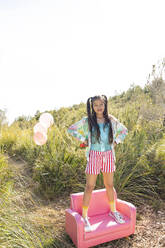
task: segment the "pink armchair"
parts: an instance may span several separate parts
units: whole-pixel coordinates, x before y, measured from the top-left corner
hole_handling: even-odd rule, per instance
[[[131,235],[135,232],[136,216],[136,207],[132,204],[123,200],[117,199],[117,195],[115,189],[114,190],[115,194],[116,208],[124,217],[125,223],[121,224],[116,223],[113,218],[108,215],[109,211],[109,207],[108,200],[106,193],[106,189],[102,189],[98,190],[93,190],[91,198],[90,205],[88,210],[88,214],[89,220],[92,226],[93,232],[84,232],[84,224],[82,216],[82,210],[83,192],[71,194],[70,197],[71,197],[70,208],[65,210],[65,226],[66,232],[70,237],[77,248],[86,248],[95,246],[99,244]]]

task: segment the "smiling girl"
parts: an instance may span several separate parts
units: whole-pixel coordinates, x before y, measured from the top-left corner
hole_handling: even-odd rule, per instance
[[[86,185],[83,197],[82,216],[84,220],[86,232],[93,231],[89,221],[87,214],[90,202],[92,192],[95,186],[96,182],[97,176],[101,171],[103,175],[104,184],[105,186],[109,203],[110,209],[109,215],[113,217],[117,223],[124,223],[123,217],[116,209],[114,197],[113,177],[116,169],[115,164],[116,161],[114,148],[116,144],[122,143],[124,139],[128,132],[127,128],[121,123],[112,115],[108,113],[108,103],[106,95],[99,95],[92,97],[88,98],[87,103],[87,116],[84,117],[79,121],[75,123],[68,128],[69,133],[87,146],[86,150],[87,164],[85,171],[86,175]]]

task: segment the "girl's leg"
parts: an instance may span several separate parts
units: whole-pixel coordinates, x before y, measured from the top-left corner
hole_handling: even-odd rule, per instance
[[[109,201],[113,201],[114,200],[114,196],[113,181],[113,172],[107,173],[103,172],[104,186],[105,184],[108,199]]]
[[[96,183],[97,175],[91,174],[86,174],[86,185],[83,197],[83,208],[82,215],[84,218],[87,217],[87,212],[89,205],[91,197],[91,195]]]
[[[104,186],[105,184],[108,199],[110,207],[111,212],[108,214],[111,216],[116,220],[116,222],[120,223],[124,223],[126,221],[122,218],[124,217],[117,211],[116,210],[116,204],[114,199],[114,195],[113,178],[113,172],[109,173],[104,173],[103,171],[104,182]]]
[[[106,191],[108,199],[110,205],[111,211],[116,211],[116,208],[114,198],[114,194],[113,179],[113,172],[107,173],[103,172],[104,186],[105,184],[106,190]]]

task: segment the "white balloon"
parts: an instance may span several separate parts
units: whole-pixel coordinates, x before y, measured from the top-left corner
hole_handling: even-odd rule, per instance
[[[33,141],[34,139],[35,144],[42,146],[43,145],[47,142],[47,134],[43,132],[44,133],[37,131],[39,132],[35,132],[33,136]]]
[[[49,113],[45,113],[41,114],[41,115],[39,119],[39,121],[44,127],[49,128],[52,124],[53,126],[54,121],[53,116]]]
[[[47,132],[47,128],[46,127],[41,124],[43,123],[38,122],[33,128],[34,133],[39,132],[46,133]]]

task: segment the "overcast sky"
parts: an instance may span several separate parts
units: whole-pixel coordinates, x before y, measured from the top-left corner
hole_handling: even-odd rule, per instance
[[[57,109],[63,106],[65,107],[87,101],[88,97],[98,94],[104,94],[108,97],[128,89],[132,83],[134,83],[143,87],[147,80],[148,75],[152,70],[152,65],[155,64],[165,56],[165,45],[164,18],[165,0],[112,0],[13,0],[0,0],[0,82],[1,86],[0,95],[0,109],[7,108],[7,115],[10,124],[18,115],[29,115],[33,116],[37,110],[43,111]]]

